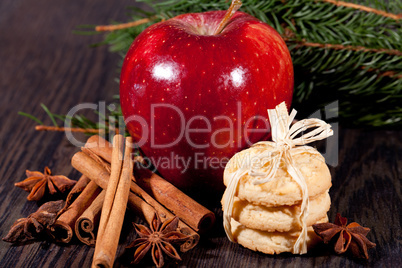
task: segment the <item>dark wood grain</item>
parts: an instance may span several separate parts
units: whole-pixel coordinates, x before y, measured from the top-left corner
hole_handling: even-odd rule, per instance
[[[76,26],[82,24],[103,24],[113,20],[124,20],[125,7],[134,4],[134,1],[44,0],[1,0],[0,5],[0,124],[0,236],[4,237],[14,221],[37,210],[38,204],[26,201],[26,192],[14,187],[14,183],[25,178],[25,169],[42,170],[47,165],[56,173],[67,175],[77,180],[79,175],[70,166],[70,158],[78,149],[70,144],[62,133],[34,132],[35,123],[29,119],[17,115],[18,110],[33,114],[50,124],[39,103],[43,103],[56,113],[65,113],[76,104],[111,100],[112,95],[118,93],[118,86],[114,81],[118,57],[108,52],[106,47],[89,48],[90,44],[101,41],[101,36],[79,36],[72,33]],[[342,129],[330,148],[339,152],[337,165],[330,168],[333,178],[333,185],[330,191],[332,202],[329,218],[333,221],[337,211],[350,220],[371,228],[368,238],[378,244],[375,249],[370,250],[370,260],[362,261],[335,255],[322,245],[305,256],[295,256],[288,254],[269,256],[248,250],[227,240],[222,227],[221,211],[218,204],[209,207],[216,212],[218,220],[212,232],[203,236],[199,246],[182,255],[183,261],[178,265],[188,267],[284,267],[398,267],[402,265],[401,248],[401,221],[402,131],[348,129]],[[61,245],[48,242],[36,242],[21,246],[16,246],[0,241],[0,267],[91,267],[93,248],[74,242],[68,245]],[[116,266],[128,266],[131,256],[124,248],[134,237],[130,222],[139,220],[133,215],[128,215],[117,255]],[[141,264],[151,266],[152,262],[146,261]],[[178,264],[170,263],[173,268]]]

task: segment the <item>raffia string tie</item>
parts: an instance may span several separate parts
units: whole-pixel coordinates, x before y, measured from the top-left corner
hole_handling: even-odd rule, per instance
[[[306,181],[299,169],[296,167],[290,151],[297,146],[302,146],[311,142],[324,139],[334,134],[330,125],[319,119],[305,119],[297,122],[291,126],[297,112],[294,109],[289,116],[285,102],[281,102],[275,109],[268,109],[268,115],[271,125],[272,142],[268,141],[264,141],[256,143],[252,147],[268,148],[255,155],[255,157],[263,160],[259,162],[252,161],[252,164],[248,166],[242,166],[235,172],[229,174],[229,182],[226,190],[224,204],[224,229],[230,241],[234,242],[233,235],[231,229],[231,220],[232,216],[234,199],[240,179],[247,174],[253,178],[253,185],[259,185],[271,181],[275,176],[281,162],[286,166],[288,172],[292,178],[300,187],[302,193],[301,212],[299,216],[299,220],[302,226],[300,234],[293,247],[293,253],[298,254],[303,254],[307,252],[307,230],[306,221],[309,211],[309,196]],[[302,133],[310,128],[315,128],[307,133]],[[261,172],[261,167],[264,167],[264,172]]]

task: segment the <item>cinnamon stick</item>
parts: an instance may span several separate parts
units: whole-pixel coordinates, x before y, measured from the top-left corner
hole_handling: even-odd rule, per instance
[[[132,148],[132,142],[131,138],[126,138],[126,143],[124,157],[123,161],[123,153],[124,137],[121,135],[115,135],[114,140],[114,146],[112,156],[111,174],[105,195],[99,227],[93,262],[93,267],[112,267],[113,265],[116,252],[125,214],[130,188],[130,184],[133,167],[133,163],[131,158]]]
[[[73,202],[81,193],[85,188],[91,181],[89,178],[83,175],[80,178],[71,190],[68,195],[65,202],[65,205],[61,211],[59,211],[58,216],[60,216]]]
[[[105,160],[106,162],[111,163],[112,155],[112,144],[100,136],[98,135],[94,135],[89,138],[85,144],[85,147],[81,149],[88,149]]]
[[[87,147],[83,147],[81,151],[89,156],[103,167],[110,173],[110,164],[104,161],[111,161],[111,144],[102,138],[98,136],[95,138],[89,138],[86,144]],[[160,212],[158,213],[160,217],[165,222],[167,215],[174,215],[154,199],[145,191],[138,186],[135,182],[136,181],[133,176],[132,182],[130,188],[131,191],[146,201],[150,205]],[[150,224],[154,216],[154,211],[148,210],[151,213],[147,213],[142,217]],[[138,211],[139,214],[144,214],[140,211]],[[134,207],[133,210],[137,210]],[[90,144],[90,146],[87,145]]]
[[[169,219],[174,217],[174,215],[160,204],[149,196],[146,192],[142,190],[142,196],[147,198],[147,202],[132,192],[130,191],[128,203],[129,208],[146,221],[150,226],[155,212],[163,219]],[[72,166],[80,172],[85,175],[98,184],[102,188],[106,190],[110,175],[108,171],[99,163],[83,152],[77,152],[72,159]],[[185,223],[180,220],[178,225],[181,231],[187,235],[191,235],[191,238],[182,245],[180,249],[183,253],[191,249],[197,245],[199,241],[199,235]],[[137,189],[140,187],[132,186],[136,184],[132,180],[130,189]]]
[[[214,213],[195,201],[176,187],[148,169],[144,168],[137,164],[136,166],[134,174],[137,179],[137,184],[155,199],[162,204],[190,226],[197,232],[205,232],[211,228],[215,221],[215,217]]]
[[[85,244],[90,246],[94,246],[96,241],[96,231],[98,227],[102,207],[105,195],[105,191],[102,191],[91,204],[77,220],[75,224],[75,232],[78,239]]]
[[[77,198],[65,209],[63,211],[50,228],[50,232],[49,234],[52,238],[58,242],[69,243],[73,237],[74,232],[73,232],[76,221],[97,196],[101,190],[96,183],[91,181],[85,188]]]
[[[144,194],[144,190],[154,199],[155,199],[162,204],[197,232],[204,232],[212,227],[212,226],[215,221],[215,217],[214,213],[203,206],[181,191],[170,183],[151,171],[142,167],[139,165],[135,165],[134,169],[135,181],[140,187],[136,188],[131,190],[142,197]],[[88,139],[85,148],[104,159],[106,161],[110,163],[112,150],[110,143],[98,135],[94,135]]]

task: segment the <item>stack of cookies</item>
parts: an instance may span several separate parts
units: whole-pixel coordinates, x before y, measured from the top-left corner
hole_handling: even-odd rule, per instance
[[[282,158],[280,161],[275,174],[267,183],[255,184],[256,175],[248,171],[270,148],[274,151],[275,143],[268,143],[264,146],[255,146],[237,153],[227,164],[224,174],[224,183],[226,187],[236,174],[241,174],[235,190],[231,193],[226,190],[222,199],[222,204],[225,208],[226,195],[232,194],[233,206],[230,222],[232,240],[250,249],[270,254],[276,254],[284,252],[296,253],[294,247],[302,229],[300,217],[302,198],[302,191],[300,186],[289,173],[288,167]],[[328,221],[327,214],[331,203],[328,191],[331,185],[331,176],[323,156],[314,148],[307,146],[303,146],[289,149],[295,167],[301,172],[306,183],[308,196],[308,214],[304,220],[307,227],[307,248],[311,246],[320,239],[315,234],[311,226],[316,223]],[[258,176],[262,176],[269,166],[274,164],[273,161],[264,162],[258,169]],[[245,172],[238,173],[239,169]]]

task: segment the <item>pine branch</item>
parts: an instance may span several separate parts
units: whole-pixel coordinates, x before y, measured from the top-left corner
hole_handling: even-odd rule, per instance
[[[103,129],[99,129],[81,128],[70,128],[64,127],[50,126],[42,125],[38,125],[34,127],[36,131],[49,131],[64,132],[68,131],[72,132],[91,133],[100,134],[98,133],[103,133],[106,131]],[[116,131],[116,134],[118,134],[118,131]]]
[[[384,11],[369,7],[352,3],[342,1],[334,0],[321,0],[321,1],[330,3],[335,5],[338,6],[349,7],[347,8],[357,9],[362,11],[374,13],[381,16],[388,17],[395,20],[399,20],[402,19],[402,14],[395,14],[389,13]]]
[[[291,39],[292,38],[283,37],[284,41],[290,43],[296,43],[300,46],[312,47],[328,49],[341,50],[349,50],[357,52],[365,52],[378,53],[382,53],[391,55],[402,56],[402,51],[401,51],[394,49],[383,49],[369,48],[361,46],[341,45],[343,44],[315,43],[307,42],[304,40],[300,41]]]
[[[72,117],[67,116],[53,113],[43,104],[41,105],[45,112],[52,122],[54,126],[45,125],[41,120],[34,116],[28,113],[20,112],[17,114],[24,116],[33,120],[39,124],[35,126],[35,131],[44,131],[63,132],[67,131],[84,133],[89,135],[98,134],[107,137],[111,133],[116,133],[114,134],[124,133],[126,137],[130,135],[127,130],[122,119],[123,117],[120,105],[119,104],[111,103],[118,107],[114,110],[108,109],[107,113],[106,115],[95,112],[102,120],[104,123],[97,123],[87,118],[86,116],[77,114]],[[61,121],[63,124],[69,119],[71,123],[71,127],[61,127],[57,124],[57,120]],[[123,123],[123,126],[119,125],[119,123]],[[106,107],[110,107],[109,105]]]
[[[399,79],[402,79],[402,74],[398,74],[394,71],[387,71],[383,72],[379,72],[378,75],[380,77],[387,77]],[[369,69],[366,70],[370,71],[376,71],[375,69],[369,68]]]
[[[339,110],[341,120],[345,123],[355,125],[388,126],[402,126],[402,111],[400,103],[402,96],[402,24],[401,20],[402,2],[382,0],[351,0],[347,1],[325,0],[273,0],[269,1],[243,0],[242,10],[273,26],[285,39],[292,56],[295,72],[295,90],[293,103],[301,116],[308,115],[328,103],[338,99],[340,106]],[[143,24],[137,22],[135,27],[121,28],[106,35],[103,44],[109,44],[112,51],[119,52],[124,56],[135,37],[147,27],[163,18],[167,19],[185,13],[227,9],[229,5],[228,1],[190,0],[164,0],[160,1],[140,0],[149,6],[149,11],[134,8],[130,21],[147,22]],[[155,16],[160,19],[147,21]]]
[[[97,26],[95,27],[95,31],[99,32],[106,31],[112,31],[124,29],[134,27],[139,26],[143,24],[148,23],[156,19],[158,17],[154,16],[150,18],[145,18],[131,22],[119,24],[109,25],[103,25]]]

